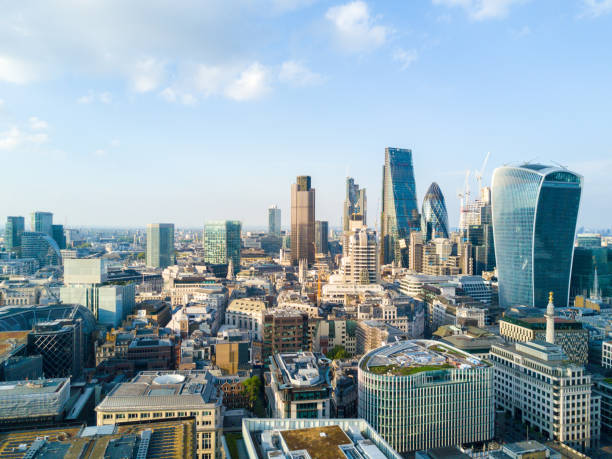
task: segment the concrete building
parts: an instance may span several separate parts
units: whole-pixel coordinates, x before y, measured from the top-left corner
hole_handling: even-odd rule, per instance
[[[311,188],[311,176],[298,176],[296,182],[291,187],[291,234],[290,238],[291,246],[291,261],[292,265],[298,265],[301,259],[305,259],[309,265],[313,264],[315,260],[315,189]]]
[[[602,342],[602,359],[601,363],[602,367],[607,368],[612,368],[612,341],[606,341]]]
[[[496,409],[507,411],[514,417],[540,432],[549,439],[565,443],[573,447],[588,448],[597,444],[600,434],[600,406],[601,398],[592,394],[590,374],[586,372],[583,366],[570,363],[560,346],[541,341],[505,345],[492,345],[490,359],[494,365],[494,396]]]
[[[587,363],[588,359],[588,352],[589,334],[588,330],[584,328],[582,323],[574,320],[560,318],[556,317],[554,320],[554,343],[560,345],[569,359],[576,363],[583,365]],[[546,317],[527,317],[517,318],[508,316],[501,319],[499,323],[500,335],[510,341],[516,342],[546,341]]]
[[[260,341],[263,339],[263,316],[267,308],[266,304],[263,300],[256,298],[241,298],[232,300],[225,312],[225,324],[229,325],[233,325],[239,328],[251,331],[256,339]]]
[[[309,349],[309,322],[308,314],[304,312],[287,309],[282,309],[277,308],[267,310],[263,315],[263,333],[262,354],[263,360],[267,363],[269,357],[276,353],[282,353],[303,351]]]
[[[378,248],[375,231],[367,229],[365,226],[353,225],[349,231],[345,232],[343,247],[343,255],[340,266],[340,273],[346,283],[355,284],[375,284],[380,281],[380,277],[378,259]]]
[[[321,355],[310,352],[297,352],[295,353],[275,353],[270,360],[270,380],[266,387],[266,392],[269,404],[268,409],[271,418],[329,418],[331,405],[331,389],[330,360]]]
[[[401,459],[400,455],[390,446],[372,426],[362,419],[243,419],[242,426],[242,434],[248,459],[258,459],[262,457],[272,458],[297,457],[341,459],[348,458],[379,459]]]
[[[356,354],[361,355],[385,345],[400,340],[409,338],[408,334],[400,329],[382,321],[366,320],[357,321],[356,334]]]
[[[467,443],[483,442],[492,438],[494,434],[494,410],[492,398],[492,370],[489,364],[460,350],[429,340],[415,340],[391,344],[367,353],[360,361],[358,370],[359,392],[359,416],[369,422],[392,447],[402,454],[413,452],[428,448],[437,448]]]
[[[181,372],[141,372],[132,381],[118,384],[95,409],[98,426],[111,425],[148,421],[162,420],[166,421],[179,418],[194,417],[196,424],[197,459],[213,459],[221,455],[221,431],[223,423],[223,412],[222,399],[214,385],[214,377],[207,371],[183,371]]]

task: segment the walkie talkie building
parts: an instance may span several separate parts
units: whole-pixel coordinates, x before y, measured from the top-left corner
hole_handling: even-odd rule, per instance
[[[563,168],[536,164],[526,164],[518,167],[508,166],[497,168],[492,175],[492,206],[494,241],[499,284],[499,305],[504,308],[516,305],[543,307],[547,304],[549,292],[554,292],[555,305],[565,307],[568,303],[576,226],[582,188],[582,176]]]

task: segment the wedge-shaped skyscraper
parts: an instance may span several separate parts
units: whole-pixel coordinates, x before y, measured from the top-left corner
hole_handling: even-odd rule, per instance
[[[499,305],[504,308],[515,305],[524,305],[534,307],[544,307],[548,301],[549,292],[553,291],[556,305],[566,307],[568,302],[576,226],[582,188],[582,176],[563,168],[536,164],[526,164],[518,167],[506,166],[494,170],[492,185],[492,206],[494,241],[499,283]]]
[[[446,209],[445,200],[441,190],[437,183],[433,182],[428,189],[423,202],[421,228],[427,241],[435,237],[449,238],[448,214]]]

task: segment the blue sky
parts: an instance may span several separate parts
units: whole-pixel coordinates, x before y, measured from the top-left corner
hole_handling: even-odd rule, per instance
[[[283,225],[288,224],[290,187],[296,175],[310,174],[317,192],[317,218],[339,225],[347,173],[368,190],[369,222],[373,226],[380,207],[381,172],[385,146],[412,148],[419,201],[432,181],[437,181],[446,197],[452,226],[458,223],[458,192],[463,186],[466,169],[479,169],[487,151],[492,152],[483,182],[488,183],[494,166],[528,160],[555,161],[585,175],[585,187],[579,224],[599,228],[612,227],[612,0],[411,0],[395,1],[237,0],[183,1],[61,0],[50,2],[4,2],[0,19],[0,151],[3,192],[0,216],[25,215],[34,210],[50,210],[67,225],[141,226],[153,221],[169,221],[181,226],[200,226],[208,219],[241,219],[245,225],[265,225],[268,205],[277,204],[283,209]]]

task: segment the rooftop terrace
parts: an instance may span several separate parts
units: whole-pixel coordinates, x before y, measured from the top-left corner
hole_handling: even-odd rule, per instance
[[[364,356],[360,363],[360,368],[376,374],[383,374],[397,376],[408,376],[422,372],[449,369],[468,369],[489,366],[488,363],[470,354],[448,345],[443,344],[438,341],[426,340],[413,340],[394,343],[374,350]]]

